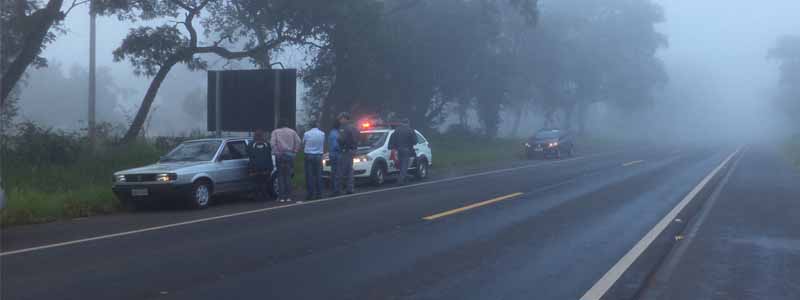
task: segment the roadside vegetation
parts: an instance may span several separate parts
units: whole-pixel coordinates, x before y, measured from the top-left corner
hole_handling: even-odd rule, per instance
[[[3,184],[8,196],[7,206],[0,214],[3,226],[48,222],[60,219],[71,219],[118,212],[122,207],[111,191],[111,176],[113,172],[152,163],[183,140],[204,137],[199,134],[185,137],[140,139],[124,146],[116,146],[123,131],[106,124],[99,129],[95,149],[91,149],[84,133],[73,133],[44,128],[29,121],[18,125],[3,141],[2,166]],[[466,132],[464,133],[436,134],[427,135],[435,152],[434,172],[438,172],[450,169],[521,159],[522,139],[492,139]],[[304,187],[303,158],[299,154],[295,167],[295,186],[300,189]]]

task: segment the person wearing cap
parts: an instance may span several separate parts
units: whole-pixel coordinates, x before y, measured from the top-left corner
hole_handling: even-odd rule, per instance
[[[279,128],[272,131],[270,142],[272,146],[272,150],[275,155],[278,167],[278,179],[279,185],[278,198],[278,202],[290,202],[292,191],[292,172],[294,168],[294,160],[300,149],[302,143],[295,130],[289,128],[289,123],[285,120],[279,121]]]
[[[358,138],[360,133],[353,123],[350,114],[346,112],[339,114],[338,118],[340,125],[339,135],[337,140],[339,148],[339,153],[337,161],[337,183],[332,196],[337,196],[340,191],[344,191],[348,194],[354,193],[354,180],[353,159],[358,147]]]
[[[316,122],[312,122],[309,127],[312,128],[305,132],[303,137],[304,149],[304,166],[307,189],[307,193],[306,200],[311,200],[320,199],[322,196],[322,157],[325,140],[325,133],[319,129]]]
[[[403,119],[390,138],[389,143],[389,149],[395,152],[397,157],[399,172],[399,185],[405,185],[409,167],[411,158],[416,156],[414,147],[417,143],[416,138],[416,134],[410,126],[410,121],[407,119]]]

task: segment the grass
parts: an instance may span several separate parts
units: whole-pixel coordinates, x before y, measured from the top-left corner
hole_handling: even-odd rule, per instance
[[[95,152],[86,151],[79,154],[76,160],[65,164],[52,164],[28,161],[16,157],[12,154],[5,158],[2,172],[4,187],[7,193],[7,203],[0,216],[0,224],[5,225],[25,224],[46,222],[58,219],[87,217],[92,215],[116,212],[120,209],[119,203],[111,191],[111,174],[116,171],[147,164],[157,160],[162,152],[150,144],[140,143],[126,147],[99,149]]]
[[[443,135],[429,137],[433,154],[433,164],[435,169],[449,169],[461,166],[475,166],[503,161],[508,161],[518,159],[522,157],[522,141],[518,139],[496,139],[490,140],[480,137],[455,137]]]
[[[84,150],[74,152],[74,157],[56,164],[36,160],[43,154],[18,153],[5,154],[2,170],[4,188],[7,193],[7,206],[0,214],[0,224],[5,225],[32,224],[62,219],[78,218],[117,212],[121,209],[119,202],[111,191],[111,174],[116,171],[141,166],[155,162],[168,149],[151,142],[142,142],[124,147],[105,147],[91,151]],[[434,167],[437,171],[469,166],[477,166],[499,162],[516,160],[522,157],[522,139],[495,139],[491,140],[481,137],[474,137],[446,135],[429,135],[434,156]],[[296,157],[294,185],[298,190],[304,188],[303,154]],[[580,143],[603,143],[610,142],[602,139],[592,139]],[[795,153],[800,163],[800,143],[796,143]]]

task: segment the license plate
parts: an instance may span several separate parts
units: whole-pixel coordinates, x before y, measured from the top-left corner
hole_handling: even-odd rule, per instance
[[[148,189],[132,189],[131,191],[131,195],[136,197],[147,196],[149,195],[149,193]]]
[[[543,150],[543,148],[539,147],[538,147],[534,149],[536,152],[542,152]]]

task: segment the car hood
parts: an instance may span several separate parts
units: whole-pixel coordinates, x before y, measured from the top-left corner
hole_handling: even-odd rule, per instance
[[[206,161],[202,161],[200,162],[180,162],[158,163],[153,164],[142,167],[130,169],[125,170],[117,172],[123,174],[139,174],[158,173],[173,172],[177,171],[181,169],[200,165],[210,163]]]

